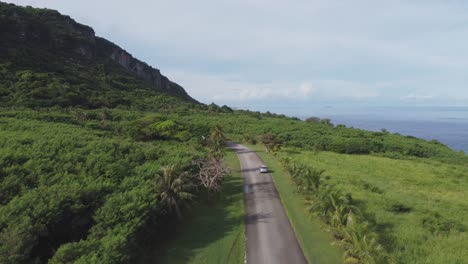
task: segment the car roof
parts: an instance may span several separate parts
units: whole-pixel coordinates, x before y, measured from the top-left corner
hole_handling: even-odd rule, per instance
[[[268,166],[262,165],[259,167],[266,168]]]

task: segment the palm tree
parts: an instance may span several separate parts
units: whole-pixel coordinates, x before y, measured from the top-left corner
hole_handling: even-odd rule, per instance
[[[338,217],[341,223],[346,223],[347,216],[350,211],[356,208],[351,205],[348,197],[339,190],[332,185],[327,185],[318,189],[314,199],[310,203],[309,212],[313,213],[319,216],[328,223],[331,223],[334,218]]]
[[[349,204],[339,204],[335,209],[332,215],[330,220],[330,224],[333,228],[337,229],[341,229],[345,227],[348,223],[350,220],[351,222],[354,218],[355,212],[357,212],[359,216],[359,210],[356,206]]]
[[[357,258],[361,261],[358,263],[364,263],[373,264],[378,263],[375,256],[378,256],[383,249],[381,245],[377,242],[377,238],[373,232],[369,231],[367,223],[356,223],[351,215],[351,218],[347,227],[343,229],[343,239],[338,242],[345,250],[345,258],[347,263],[353,263]]]
[[[169,211],[171,213],[175,212],[179,220],[183,219],[182,218],[182,210],[185,208],[189,208],[189,202],[196,196],[190,192],[194,186],[189,177],[188,173],[182,172],[183,173],[178,172],[174,165],[166,166],[161,169],[162,174],[157,174],[155,177],[155,188],[159,198],[161,202]]]
[[[210,134],[208,143],[209,143],[210,150],[209,151],[209,155],[213,157],[221,157],[224,155],[223,150],[224,142],[226,141],[226,137],[223,130],[222,130],[220,126],[216,125],[216,126],[212,128]]]
[[[302,181],[303,175],[304,175],[307,168],[302,164],[293,164],[291,168],[290,174],[293,181],[295,182],[299,189],[302,187]]]
[[[310,192],[317,192],[319,188],[322,181],[322,175],[324,172],[324,170],[317,170],[312,168],[308,168],[308,169],[304,171],[304,177],[303,175],[304,181],[304,185],[305,191]]]
[[[290,157],[280,157],[280,162],[283,167],[290,172],[291,162],[292,164],[292,158]]]
[[[210,140],[212,144],[218,146],[222,146],[224,142],[226,139],[226,137],[223,130],[222,129],[219,125],[216,125],[216,126],[212,128],[210,135]]]

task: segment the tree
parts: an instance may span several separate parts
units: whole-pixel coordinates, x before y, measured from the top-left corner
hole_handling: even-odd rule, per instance
[[[255,145],[257,144],[257,140],[255,136],[247,133],[243,135],[243,141],[248,142],[250,144]]]
[[[309,208],[309,212],[314,212],[323,218],[325,221],[330,222],[334,215],[340,205],[350,205],[349,198],[345,195],[338,189],[331,185],[327,185],[320,188],[316,196],[317,199],[313,202]]]
[[[270,133],[268,133],[260,136],[260,140],[265,147],[266,152],[272,151],[276,151],[280,149],[283,143],[279,138],[274,135]]]
[[[334,126],[331,121],[330,119],[321,119],[320,122],[322,124],[332,127]]]
[[[182,212],[184,208],[189,208],[189,202],[196,196],[190,192],[194,187],[189,176],[186,172],[179,173],[174,165],[166,166],[161,169],[162,174],[157,174],[155,178],[155,188],[159,198],[161,202],[169,211],[169,213],[175,212],[179,220],[183,219],[182,218]]]
[[[316,117],[312,117],[314,116],[310,117],[309,117],[305,119],[306,122],[313,123],[318,123],[320,122],[320,118]]]
[[[211,104],[207,106],[208,113],[209,112],[214,113],[218,113],[222,111],[222,110],[219,106],[214,103],[211,103]]]
[[[226,137],[224,133],[224,132],[220,126],[216,125],[216,126],[212,128],[210,134],[208,142],[210,149],[210,156],[215,157],[221,157],[225,154],[223,152],[224,144],[225,140],[226,142]]]
[[[375,234],[369,230],[367,223],[355,223],[354,219],[351,215],[347,228],[343,228],[343,239],[336,243],[340,245],[345,249],[344,256],[345,254],[345,263],[368,263],[369,264],[382,263],[378,260],[379,254],[383,251],[383,247],[378,243],[377,238]],[[358,262],[356,260],[361,260]]]
[[[226,139],[224,132],[220,126],[217,125],[211,129],[210,138],[211,143],[215,145],[223,145],[223,144]]]
[[[324,172],[324,170],[319,170],[312,168],[307,168],[307,170],[305,170],[305,174],[303,175],[304,183],[304,188],[306,192],[317,192],[319,189],[320,185],[322,181],[322,175]]]
[[[175,134],[181,130],[181,127],[176,121],[172,120],[166,120],[161,122],[155,123],[149,126],[147,135],[152,138],[155,138],[168,139],[175,135]]]
[[[226,105],[224,105],[221,107],[221,111],[225,113],[232,113],[233,111],[233,109],[232,109]]]
[[[210,192],[215,193],[220,192],[221,188],[221,184],[224,178],[229,172],[229,170],[222,160],[223,159],[212,157],[211,158],[198,160],[192,163],[198,168],[198,172],[195,178],[197,179],[198,185],[202,186]]]

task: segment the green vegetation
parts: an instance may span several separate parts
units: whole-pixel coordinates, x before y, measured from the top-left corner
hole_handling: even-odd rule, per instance
[[[15,107],[22,106],[26,107],[77,106],[84,108],[117,107],[124,109],[141,110],[150,110],[163,112],[174,111],[181,109],[200,109],[202,105],[190,104],[180,99],[150,88],[142,81],[125,73],[121,68],[119,74],[109,73],[113,71],[102,67],[90,68],[85,71],[80,68],[73,68],[60,74],[51,69],[46,70],[25,67],[19,64],[15,58],[9,59],[16,63],[4,62],[0,56],[0,78],[2,82],[0,86],[0,102],[3,107]],[[117,85],[117,80],[122,83]]]
[[[187,127],[159,114],[148,114],[116,110],[104,110],[85,111],[77,109],[67,109],[63,111],[5,111],[0,113],[0,190],[0,263],[13,263],[44,262],[49,259],[53,263],[73,262],[84,263],[127,263],[139,253],[139,245],[164,238],[183,216],[197,195],[209,191],[200,182],[197,171],[206,169],[195,167],[191,162],[204,158],[211,152],[200,136],[209,134],[210,127]],[[185,133],[188,137],[180,138],[179,133]],[[214,175],[222,182],[222,175]],[[156,137],[153,128],[159,133]],[[210,145],[223,143],[219,141]]]
[[[160,226],[165,226],[164,222],[175,217],[164,205],[164,199],[158,197],[163,193],[153,187],[154,178],[163,165],[178,163],[183,167],[190,166],[191,159],[203,156],[205,152],[199,142],[179,143],[175,141],[137,141],[127,136],[121,136],[116,132],[90,128],[96,125],[95,121],[78,121],[71,115],[53,113],[41,115],[50,119],[46,121],[29,119],[27,113],[23,113],[22,118],[0,116],[0,184],[0,263],[23,263],[37,261],[43,262],[53,256],[52,263],[74,261],[85,263],[117,263],[124,262],[132,257],[138,244],[145,239],[141,233]],[[120,127],[124,132],[128,128],[133,128],[133,123],[122,122]],[[106,126],[107,120],[100,120],[99,125]],[[55,117],[66,123],[51,121]],[[99,116],[104,116],[105,111],[98,111]],[[30,111],[32,116],[37,112]]]
[[[296,185],[298,192],[302,194],[309,205],[309,212],[314,216],[318,217],[326,225],[325,229],[331,232],[337,241],[336,244],[341,245],[344,250],[344,256],[345,264],[356,263],[387,263],[389,259],[382,252],[382,247],[377,241],[377,235],[368,228],[368,223],[355,204],[352,195],[349,193],[344,194],[342,190],[329,182],[327,178],[323,177],[324,171],[313,168],[306,165],[294,162],[288,157],[280,160],[291,178]]]
[[[331,264],[338,263],[342,263],[341,253],[338,247],[333,247],[330,245],[334,240],[321,230],[320,222],[315,219],[310,217],[307,213],[307,207],[305,206],[303,196],[297,192],[296,186],[290,179],[280,166],[278,162],[271,154],[267,153],[258,145],[249,147],[257,152],[272,171],[272,175],[283,205],[287,213],[289,219],[305,255],[309,263],[327,263]]]
[[[386,132],[374,132],[351,128],[347,128],[343,125],[334,126],[328,123],[320,122],[313,123],[309,122],[304,122],[298,119],[269,113],[263,113],[238,110],[231,113],[212,113],[208,115],[204,113],[195,113],[178,117],[177,121],[190,123],[197,126],[204,125],[214,126],[219,125],[231,139],[248,142],[261,142],[265,135],[271,134],[276,145],[280,146],[300,148],[304,150],[321,151],[329,151],[346,154],[368,154],[387,157],[395,159],[411,159],[423,157],[452,164],[468,164],[468,156],[461,152],[456,152],[435,140],[427,141],[409,136],[403,136]]]
[[[226,106],[198,104],[182,88],[107,40],[94,36],[93,30],[53,10],[26,8],[0,2],[0,170],[0,263],[132,263],[142,255],[174,262],[237,262],[243,257],[241,181],[236,173],[226,178],[223,160],[225,138],[254,143],[260,142],[279,157],[286,170],[281,170],[270,154],[258,152],[275,171],[273,175],[285,207],[309,261],[336,262],[338,249],[329,247],[327,235],[320,232],[319,223],[309,217],[319,218],[324,226],[343,248],[348,262],[467,263],[467,207],[468,155],[450,149],[437,141],[428,141],[386,132],[371,132],[332,124],[328,119],[309,118],[305,121],[280,115],[232,109]],[[231,152],[226,159],[233,168],[233,157]]]
[[[446,241],[452,250],[450,256],[456,258],[464,250],[455,246],[455,241],[464,241],[464,230],[467,224],[460,215],[455,215],[455,207],[463,212],[461,187],[466,183],[466,166],[459,165],[466,157],[441,145],[417,139],[387,134],[378,137],[389,146],[397,139],[397,145],[416,142],[439,154],[428,158],[419,158],[401,153],[386,159],[387,153],[376,153],[372,156],[339,154],[330,152],[306,151],[307,145],[297,149],[311,157],[330,162],[321,165],[315,160],[301,160],[299,155],[292,150],[296,137],[306,138],[316,132],[318,137],[329,135],[338,140],[355,131],[373,138],[374,133],[307,122],[281,116],[240,111],[230,113],[216,112],[201,109],[184,111],[182,106],[173,113],[162,113],[108,109],[83,110],[76,108],[54,108],[7,110],[0,111],[1,152],[0,191],[0,237],[3,263],[44,262],[50,258],[57,263],[68,261],[91,262],[98,258],[103,262],[125,263],[135,259],[136,255],[147,254],[141,242],[159,245],[174,235],[174,230],[183,223],[197,222],[198,211],[209,216],[209,210],[220,210],[222,202],[211,207],[204,202],[205,195],[215,197],[230,189],[230,180],[220,178],[214,186],[202,186],[202,181],[186,175],[196,175],[200,164],[215,164],[224,133],[233,138],[262,139],[262,135],[270,133],[280,139],[284,150],[279,150],[279,156],[293,156],[296,161],[326,172],[321,177],[330,176],[329,184],[336,186],[345,194],[352,193],[353,204],[362,214],[362,221],[369,222],[369,233],[375,235],[384,249],[382,254],[405,262],[423,258],[419,251],[436,263],[440,260],[433,255],[439,241]],[[276,171],[274,177],[284,204],[308,259],[333,258],[337,252],[320,253],[330,249],[326,235],[320,233],[319,224],[305,210],[304,195],[273,161],[271,155],[261,152],[262,157]],[[174,166],[176,187],[183,186],[183,195],[175,198],[182,214],[163,197],[164,190],[161,178],[164,166]],[[394,169],[403,166],[399,172],[408,175],[400,186],[389,185],[395,177]],[[405,230],[417,230],[416,223],[421,225],[430,232],[423,235]],[[434,245],[425,249],[432,252],[427,254],[421,247],[421,241],[427,241]],[[337,156],[349,159],[349,167],[339,164]],[[338,180],[343,173],[351,175],[349,182]],[[184,258],[198,259],[193,252],[183,254]],[[209,154],[214,162],[192,163],[207,158]],[[431,199],[410,196],[425,192]],[[192,216],[186,217],[187,207],[194,207]],[[384,161],[390,164],[379,168],[375,161]],[[418,178],[434,179],[437,184],[425,182]],[[432,204],[415,209],[432,199],[437,208]],[[454,194],[450,203],[440,202]],[[368,176],[366,184],[356,180]],[[312,189],[313,185],[301,184],[306,189]],[[438,187],[425,190],[430,183]],[[385,188],[395,188],[397,195],[393,193]],[[388,235],[402,233],[398,238]],[[384,202],[392,204],[374,204],[378,201]],[[375,196],[385,195],[380,201]],[[179,242],[186,246],[190,242]],[[438,189],[445,184],[448,188]],[[372,197],[367,203],[365,197]]]
[[[160,203],[167,208],[169,213],[171,214],[175,212],[179,220],[182,220],[182,213],[183,209],[190,208],[189,202],[194,198],[194,194],[191,193],[195,187],[191,180],[190,175],[186,171],[182,172],[174,167],[174,165],[170,165],[162,168],[162,173],[155,175],[155,179],[154,186],[158,194]]]
[[[279,157],[292,157],[291,163],[305,164],[318,170],[325,170],[324,178],[329,185],[346,192],[351,199],[356,208],[352,210],[355,215],[362,213],[361,218],[369,223],[368,229],[374,230],[375,236],[386,251],[390,261],[398,263],[467,263],[468,253],[465,246],[468,242],[468,236],[466,232],[468,221],[466,191],[468,187],[468,167],[443,163],[427,159],[409,160],[397,160],[381,157],[344,155],[328,152],[318,152],[286,150],[279,153]],[[336,236],[336,232],[332,228],[331,232]],[[347,234],[341,234],[342,240]],[[326,224],[333,226],[332,222]]]
[[[226,177],[222,185],[222,193],[213,200],[210,195],[193,208],[192,213],[189,218],[177,232],[174,238],[169,240],[167,245],[163,246],[165,255],[160,263],[190,263],[194,264],[198,263],[202,264],[207,263],[243,263],[244,259],[245,246],[244,229],[244,210],[242,180],[240,170],[239,162],[236,155],[232,152],[228,152],[226,158],[228,166],[231,168],[231,175]],[[149,261],[144,261],[141,263],[152,263]]]
[[[183,105],[194,108],[199,107],[195,100],[186,94],[183,88],[171,82],[157,70],[135,59],[119,47],[109,41],[95,36],[92,28],[77,23],[72,19],[53,10],[44,9],[26,8],[0,2],[0,80],[0,104],[4,107],[23,107],[78,106],[83,108],[116,107],[144,110],[172,111]]]

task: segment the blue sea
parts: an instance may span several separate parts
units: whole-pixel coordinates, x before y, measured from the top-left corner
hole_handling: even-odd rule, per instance
[[[376,106],[340,106],[306,106],[286,107],[270,110],[271,112],[282,113],[291,116],[302,118],[313,116],[331,119],[333,124],[344,124],[349,127],[359,128],[374,131],[378,131],[385,129],[391,132],[405,135],[409,135],[429,140],[435,139],[458,151],[463,151],[468,154],[468,107],[448,107],[396,106],[392,107]]]

